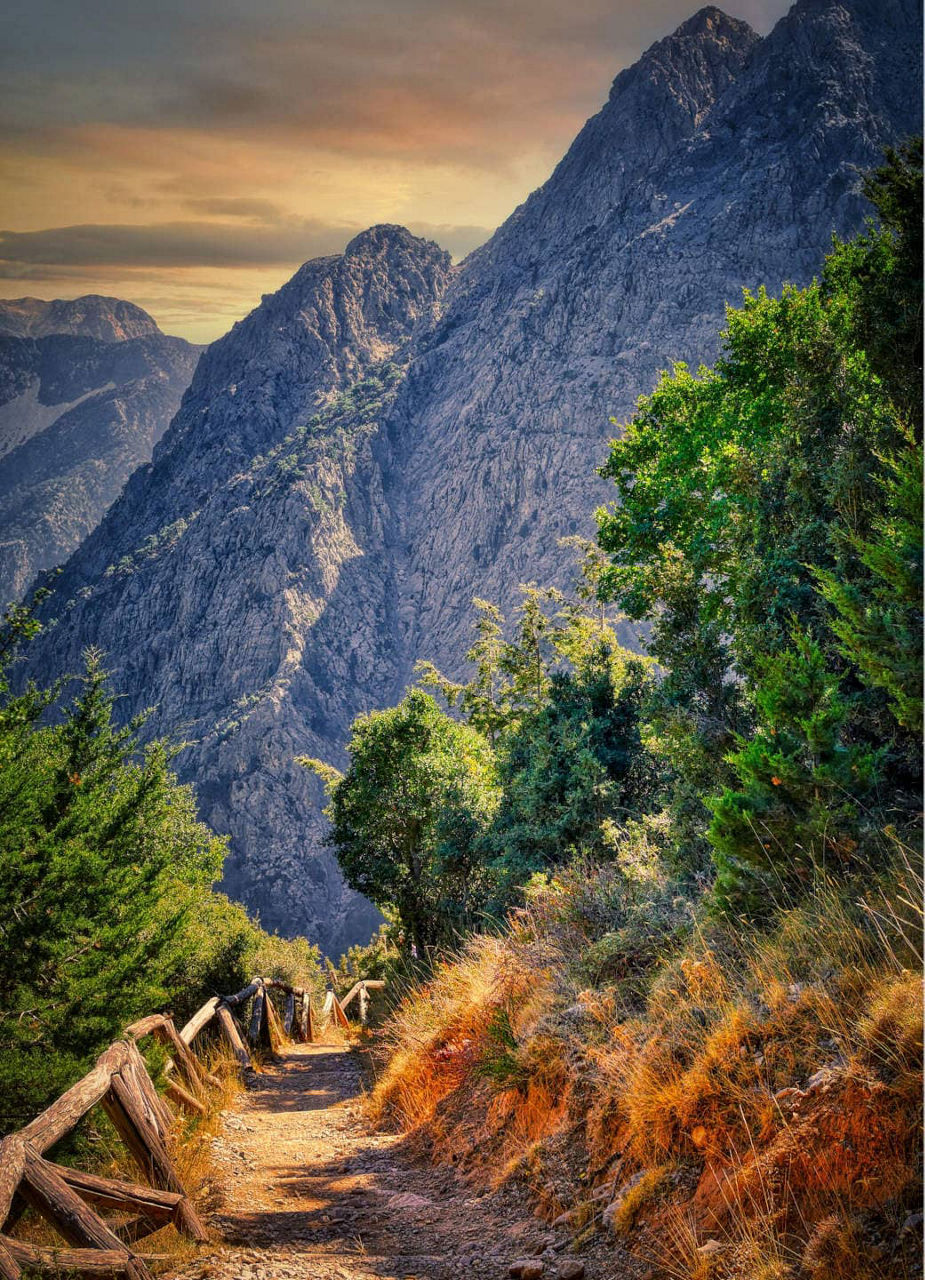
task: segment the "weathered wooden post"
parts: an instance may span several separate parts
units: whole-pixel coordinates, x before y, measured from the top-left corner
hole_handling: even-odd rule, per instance
[[[368,1019],[368,1015],[369,997],[365,982],[361,984],[359,994],[359,1013],[361,1025],[366,1026]]]

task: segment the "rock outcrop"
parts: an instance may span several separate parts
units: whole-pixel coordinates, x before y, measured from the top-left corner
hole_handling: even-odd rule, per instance
[[[132,304],[113,299],[90,297],[68,302],[26,299],[0,304],[0,604],[18,598],[39,571],[63,562],[95,527],[136,467],[149,460],[154,446],[176,412],[199,356],[199,349],[180,339],[164,336],[150,316]]]
[[[127,713],[156,703],[150,728],[188,741],[181,772],[197,784],[203,817],[232,838],[224,885],[273,928],[306,932],[332,953],[368,933],[376,913],[346,890],[322,838],[319,788],[292,760],[303,751],[339,762],[351,717],[399,697],[421,655],[457,671],[469,634],[472,595],[510,603],[520,581],[564,582],[572,573],[560,537],[590,530],[593,507],[609,495],[594,473],[613,427],[672,359],[710,360],[725,306],[745,288],[808,280],[837,232],[857,230],[866,214],[859,178],[888,144],[919,128],[918,6],[911,0],[801,0],[765,40],[714,8],[704,9],[617,78],[606,106],[585,127],[553,175],[484,246],[454,270],[440,249],[392,226],[359,235],[342,256],[312,262],[204,355],[174,423],[101,524],[68,563],[49,611],[57,620],[34,646],[32,670],[40,679],[75,667],[84,644],[104,647]]]

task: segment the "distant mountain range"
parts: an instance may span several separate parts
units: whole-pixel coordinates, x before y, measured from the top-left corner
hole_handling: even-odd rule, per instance
[[[95,527],[132,472],[149,458],[178,407],[199,357],[199,349],[178,338],[166,337],[147,313],[127,301],[89,295],[72,301],[45,301],[29,298],[0,302],[0,606],[20,596],[39,571],[61,563]]]
[[[43,679],[75,668],[87,643],[106,649],[126,714],[156,703],[149,729],[188,741],[181,772],[197,785],[203,817],[232,838],[224,885],[273,928],[307,933],[332,953],[368,934],[377,916],[368,903],[346,890],[323,837],[318,784],[292,760],[300,752],[341,762],[348,726],[355,713],[397,700],[423,655],[458,673],[476,594],[510,606],[522,581],[563,584],[573,575],[562,535],[591,532],[593,508],[610,493],[594,474],[613,428],[671,360],[713,360],[725,303],[739,300],[741,288],[809,280],[829,246],[832,232],[853,233],[869,212],[860,193],[860,174],[879,162],[883,148],[920,128],[920,11],[914,0],[801,0],[765,39],[713,7],[702,10],[615,79],[607,104],[584,128],[550,179],[485,244],[456,269],[440,249],[395,226],[376,227],[354,239],[343,255],[312,261],[205,353],[173,422],[153,454],[66,566],[46,615],[57,620],[34,645],[32,671]]]

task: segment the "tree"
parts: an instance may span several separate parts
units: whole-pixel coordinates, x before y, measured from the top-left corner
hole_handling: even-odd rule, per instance
[[[716,897],[721,906],[758,914],[799,890],[810,886],[817,871],[842,872],[851,865],[863,814],[858,802],[867,798],[877,781],[881,753],[846,741],[844,731],[849,708],[818,644],[804,634],[794,633],[792,648],[766,662],[756,694],[758,721],[754,735],[729,757],[740,784],[711,801],[713,817],[709,832],[717,866]]]
[[[331,843],[349,885],[385,909],[394,909],[422,959],[430,948],[451,942],[459,931],[472,928],[487,897],[486,871],[477,854],[478,838],[498,803],[495,764],[489,742],[475,728],[452,720],[423,690],[412,689],[396,707],[357,717],[351,728],[348,769],[341,775],[320,761],[304,758],[301,762],[322,776],[330,794]]]
[[[0,1020],[0,1072],[13,1119],[21,1119],[63,1085],[130,1020],[165,1003],[172,956],[188,916],[219,874],[225,844],[197,820],[192,793],[172,776],[165,744],[138,745],[136,724],[120,730],[112,726],[112,705],[99,655],[88,652],[81,690],[57,725],[40,723],[36,711],[49,705],[51,695],[32,690],[0,696]]]
[[[501,874],[500,888],[508,902],[535,872],[560,866],[577,852],[603,854],[607,824],[640,816],[654,796],[658,779],[642,738],[643,710],[654,680],[647,664],[601,641],[574,669],[552,673],[547,698],[534,712],[522,716],[498,746],[498,768],[502,799],[484,842]]]
[[[816,570],[821,592],[833,609],[832,628],[840,643],[842,655],[862,671],[868,683],[888,693],[891,711],[899,724],[918,743],[922,737],[923,704],[922,595],[923,569],[922,528],[923,494],[923,462],[921,445],[910,444],[904,451],[887,459],[888,470],[881,480],[883,492],[883,513],[875,519],[870,536],[852,539],[852,546],[869,576],[843,582],[830,572]]]
[[[815,646],[814,675],[839,691],[839,740],[885,770],[878,802],[911,822],[921,767],[889,708],[907,721],[919,716],[920,651],[913,636],[921,619],[921,522],[916,507],[914,446],[921,433],[921,145],[895,152],[865,186],[880,214],[880,225],[845,243],[836,241],[819,280],[803,290],[785,288],[779,297],[745,294],[741,308],[728,310],[722,357],[713,369],[674,368],[638,406],[601,471],[615,482],[619,501],[598,513],[599,541],[609,560],[601,591],[650,627],[650,651],[666,672],[651,706],[651,722],[675,774],[673,811],[685,810],[693,848],[709,830],[722,859],[725,839],[706,802],[713,794],[737,795],[749,740],[760,744],[773,726],[761,718],[781,672],[774,664],[790,647],[794,628]],[[794,809],[793,844],[806,834]]]

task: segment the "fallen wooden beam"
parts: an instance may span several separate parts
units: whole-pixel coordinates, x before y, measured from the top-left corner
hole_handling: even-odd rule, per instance
[[[173,1220],[177,1208],[184,1198],[182,1194],[120,1179],[107,1178],[59,1165],[51,1165],[56,1173],[88,1203],[113,1211],[130,1212],[140,1212],[162,1224],[167,1224]]]
[[[6,1239],[0,1238],[0,1279],[5,1280],[20,1280],[22,1272],[13,1252],[7,1246]]]
[[[248,1040],[253,1047],[258,1047],[265,1020],[265,1009],[267,998],[265,989],[262,982],[258,982],[254,993],[250,1020],[248,1030]]]
[[[27,1146],[24,1174],[21,1193],[32,1206],[54,1225],[68,1244],[84,1248],[113,1251],[119,1258],[119,1272],[133,1280],[151,1280],[151,1273],[145,1264],[131,1255],[125,1246],[103,1221],[59,1175],[54,1166],[42,1159],[35,1149]]]
[[[170,1099],[187,1110],[196,1114],[204,1116],[207,1114],[207,1108],[202,1102],[175,1081],[167,1081],[165,1088],[165,1092]]]
[[[133,1080],[118,1074],[112,1077],[111,1088],[104,1101],[106,1111],[133,1158],[154,1185],[162,1189],[178,1193],[182,1198],[175,1211],[175,1225],[195,1240],[205,1240],[207,1236],[201,1220],[185,1193],[172,1161],[157,1132],[150,1122]]]
[[[0,1258],[5,1253],[18,1264],[15,1273],[8,1273],[0,1270],[0,1276],[14,1276],[18,1279],[22,1274],[20,1267],[26,1267],[31,1272],[38,1272],[54,1276],[129,1276],[125,1263],[127,1250],[101,1250],[86,1248],[60,1248],[38,1247],[4,1236],[0,1240]],[[142,1262],[154,1260],[157,1255],[141,1255]],[[151,1275],[147,1269],[140,1274]]]
[[[230,1010],[226,1005],[220,1004],[216,1012],[216,1016],[242,1072],[245,1080],[252,1080],[255,1073],[252,1061],[241,1037]]]
[[[382,989],[387,985],[385,980],[361,980],[354,984],[354,985],[346,996],[340,1002],[342,1009],[346,1011],[348,1006],[363,987],[367,990],[375,990]]]
[[[277,1012],[268,993],[266,993],[265,1013],[267,1029],[271,1052],[276,1055],[283,1049],[286,1037]]]

